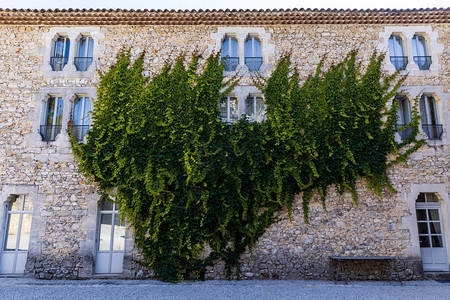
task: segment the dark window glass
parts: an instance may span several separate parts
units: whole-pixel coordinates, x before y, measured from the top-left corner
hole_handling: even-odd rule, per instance
[[[428,248],[430,247],[429,236],[419,236],[420,246],[420,247],[424,248]]]
[[[442,237],[440,236],[431,236],[432,242],[432,247],[443,247]]]
[[[426,214],[426,210],[424,209],[417,209],[417,220],[427,220]]]
[[[418,223],[418,230],[419,234],[428,234],[428,227],[427,223]]]

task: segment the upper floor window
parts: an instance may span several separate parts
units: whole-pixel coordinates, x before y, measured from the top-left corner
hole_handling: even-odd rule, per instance
[[[408,63],[408,59],[405,53],[404,45],[402,37],[398,35],[392,35],[389,39],[389,47],[390,59],[396,70],[405,70]]]
[[[431,62],[431,57],[429,53],[428,48],[427,41],[423,35],[421,35],[415,34],[412,40],[413,59],[418,66],[420,70],[427,70],[430,68]]]
[[[420,108],[422,120],[422,126],[423,130],[428,137],[428,138],[433,140],[440,139],[442,135],[443,131],[442,123],[440,124],[438,104],[436,100],[431,96],[424,95],[420,100]]]
[[[235,71],[237,66],[239,65],[238,43],[237,39],[231,36],[227,36],[222,40],[221,56],[225,63],[225,71]]]
[[[93,37],[83,36],[79,39],[78,44],[77,55],[74,59],[74,63],[78,71],[87,71],[87,70],[92,63],[93,59],[93,48],[94,42],[92,38]]]
[[[251,121],[261,122],[265,120],[265,107],[263,98],[260,96],[250,95],[246,98],[245,103],[245,113],[248,119]]]
[[[61,130],[62,125],[63,111],[63,99],[60,97],[55,97],[51,96],[44,103],[44,107],[42,121],[40,128],[40,133],[44,141],[54,141]]]
[[[220,111],[220,115],[221,119],[223,122],[234,123],[237,121],[239,117],[238,112],[238,100],[236,97],[232,96],[227,96],[229,97],[223,97],[220,102],[219,105]]]
[[[90,122],[91,101],[89,97],[77,97],[74,101],[72,116],[72,131],[77,141],[82,141],[88,130],[89,130]]]
[[[53,52],[50,61],[51,66],[53,70],[54,71],[62,71],[67,63],[69,58],[70,43],[70,39],[67,37],[63,36],[59,36],[54,42],[53,48]]]
[[[398,127],[402,127],[407,125],[411,123],[411,107],[409,99],[405,96],[399,96],[397,97],[398,105],[398,109],[397,116],[398,114],[397,125]],[[412,128],[407,128],[398,132],[402,140],[404,140],[409,137],[409,136],[412,132]]]
[[[252,36],[248,36],[245,42],[245,63],[250,71],[259,71],[260,68],[262,64],[261,42],[260,41],[258,37]]]

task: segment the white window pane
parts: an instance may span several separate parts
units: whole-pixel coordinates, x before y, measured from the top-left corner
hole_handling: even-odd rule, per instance
[[[425,100],[423,96],[420,100],[420,112],[422,120],[423,125],[424,124],[428,124],[428,120],[426,112],[425,104]]]
[[[67,37],[66,39],[65,46],[65,50],[64,57],[68,58],[69,56],[70,45],[70,41]]]
[[[238,113],[238,103],[237,98],[233,97],[230,97],[229,103],[230,107],[230,122],[235,122],[237,121],[239,116]]]
[[[395,36],[394,41],[394,47],[396,55],[397,56],[404,56],[403,45],[402,38],[399,36]]]
[[[261,122],[264,121],[265,117],[265,108],[264,101],[262,97],[256,97],[256,120],[257,122]]]
[[[220,114],[221,119],[223,122],[227,122],[228,120],[227,102],[227,98],[222,98],[219,104]]]
[[[113,246],[113,250],[117,250],[122,251],[124,250],[125,238],[125,224],[124,222],[120,222],[120,219],[119,214],[115,214],[114,217],[114,229]]]
[[[73,115],[72,119],[73,117],[72,123],[73,121],[73,125],[82,125],[82,112],[81,112],[83,104],[82,98],[76,98],[74,104]]]
[[[79,41],[78,52],[77,56],[80,57],[85,57],[86,53],[86,37],[81,37]]]
[[[256,121],[254,113],[255,109],[254,104],[254,97],[250,97],[245,100],[245,113],[247,117],[250,121]]]
[[[83,120],[82,125],[90,125],[90,116],[91,106],[91,102],[90,98],[86,97],[84,99],[84,105]]]
[[[47,101],[47,113],[44,123],[45,121],[45,125],[50,126],[54,125],[53,124],[54,117],[55,111],[55,101],[56,101],[54,97],[50,97]]]
[[[17,241],[19,224],[20,218],[20,214],[9,214],[8,217],[5,242],[4,250],[15,250]]]
[[[57,109],[55,124],[53,125],[60,125],[62,124],[63,108],[63,100],[62,98],[58,98]]]
[[[30,234],[32,215],[30,214],[23,214],[22,219],[21,230],[19,244],[19,250],[28,250]]]
[[[426,41],[424,37],[422,36],[417,36],[417,50],[418,56],[427,56]]]
[[[110,251],[111,241],[112,219],[112,214],[101,214],[100,217],[99,248],[97,248],[101,251]]]

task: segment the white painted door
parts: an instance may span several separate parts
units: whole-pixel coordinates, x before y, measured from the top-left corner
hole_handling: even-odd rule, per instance
[[[417,203],[416,209],[418,226],[420,248],[424,271],[449,271],[449,268],[447,260],[446,251],[441,212],[440,203]]]
[[[102,201],[99,214],[99,220],[97,240],[97,251],[95,267],[95,272],[98,274],[118,274],[123,272],[123,264],[125,240],[125,226],[124,222],[120,222],[120,218],[117,205],[108,201]]]
[[[30,234],[32,215],[32,203],[27,195],[16,195],[11,197],[11,201],[7,204],[7,211],[2,250],[0,260],[0,274],[23,274],[24,272],[27,258]]]

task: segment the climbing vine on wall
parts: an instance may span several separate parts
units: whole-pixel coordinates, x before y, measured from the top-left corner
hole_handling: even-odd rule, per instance
[[[182,55],[172,64],[167,64],[158,75],[148,78],[143,75],[144,53],[132,62],[129,52],[123,51],[117,56],[117,61],[101,78],[98,88],[98,98],[93,109],[93,123],[85,144],[79,144],[71,137],[74,153],[79,162],[79,170],[98,184],[100,193],[110,194],[113,187],[121,213],[134,228],[136,244],[144,256],[146,265],[154,270],[161,279],[174,282],[189,278],[203,279],[206,267],[221,259],[225,262],[228,275],[239,274],[239,257],[246,249],[250,249],[284,209],[290,209],[295,195],[302,193],[304,218],[308,220],[308,204],[314,192],[319,194],[325,207],[327,187],[335,185],[340,192],[349,190],[357,202],[356,180],[361,177],[379,194],[384,187],[391,188],[386,172],[389,165],[403,160],[424,142],[416,139],[419,119],[417,109],[413,108],[412,134],[402,143],[395,142],[395,129],[397,105],[396,100],[388,109],[388,104],[404,80],[395,75],[384,77],[380,69],[385,56],[374,54],[363,72],[356,61],[357,52],[352,52],[341,62],[322,71],[323,61],[305,82],[300,82],[299,75],[291,66],[290,55],[282,57],[269,78],[256,81],[265,98],[267,120],[258,124],[241,118],[236,124],[227,124],[220,121],[218,103],[221,97],[229,93],[236,83],[234,79],[225,83],[220,54],[213,54],[205,59],[195,53],[189,60]]]

